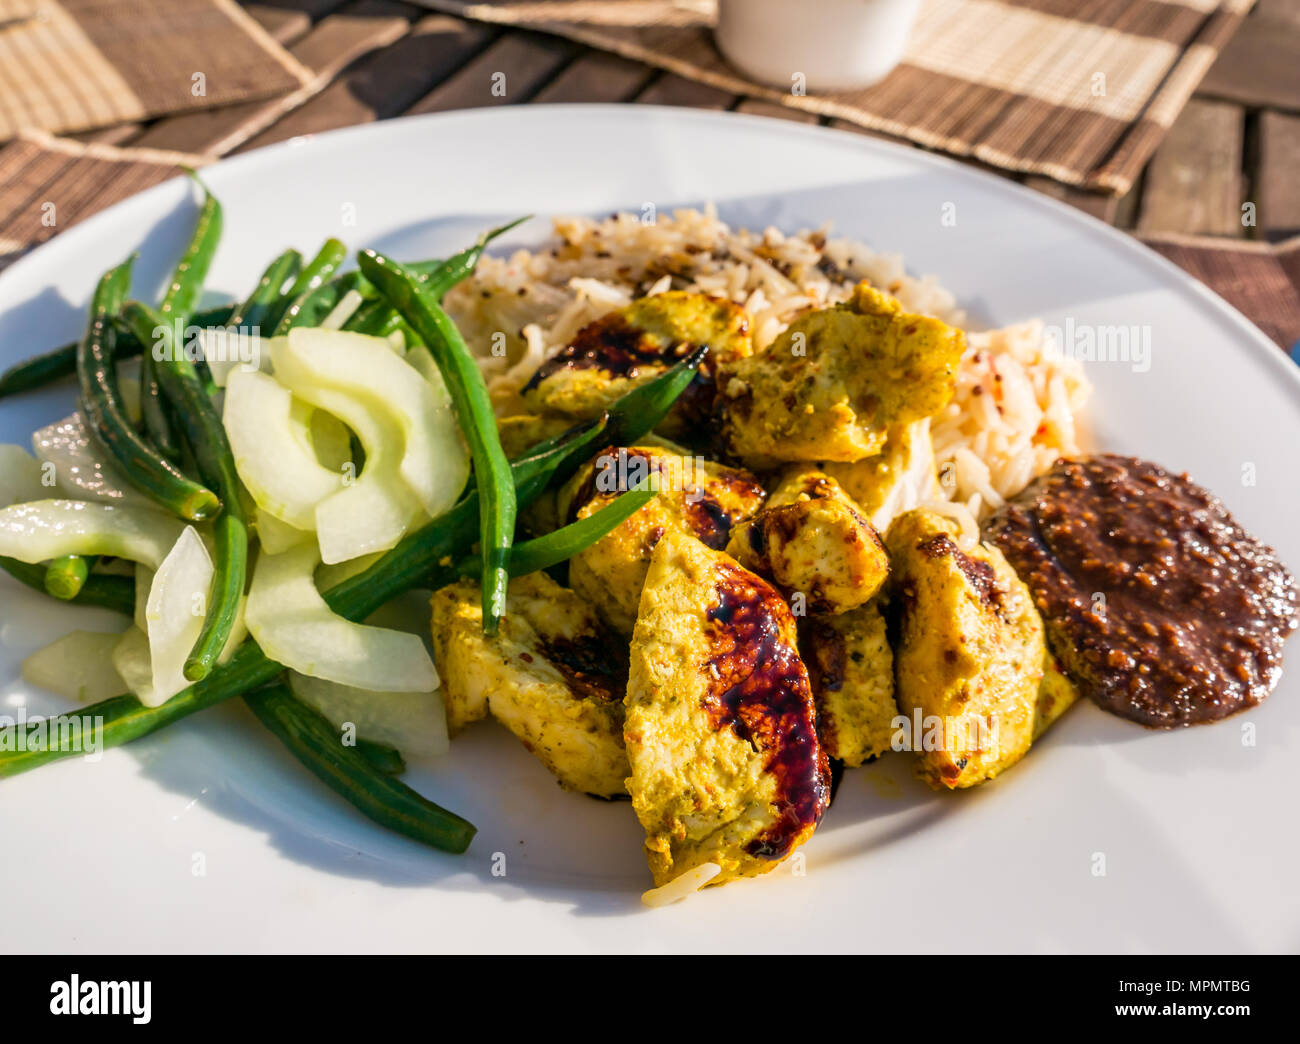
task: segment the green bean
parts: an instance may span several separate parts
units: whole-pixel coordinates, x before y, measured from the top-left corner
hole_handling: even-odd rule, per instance
[[[44,590],[53,597],[66,601],[72,600],[80,593],[89,577],[90,567],[93,560],[80,555],[70,554],[53,560],[46,567],[43,582]]]
[[[357,738],[355,744],[356,751],[363,756],[373,769],[385,775],[395,776],[403,774],[406,769],[404,758],[398,749],[383,743]]]
[[[203,482],[215,487],[221,498],[221,510],[214,522],[215,560],[211,591],[202,629],[184,667],[185,678],[196,682],[207,675],[229,639],[245,584],[248,546],[247,524],[231,450],[221,419],[189,360],[164,335],[167,357],[157,370],[165,394],[174,411]],[[160,317],[145,305],[131,301],[123,315],[138,335],[159,323]]]
[[[15,364],[0,374],[0,399],[40,388],[62,379],[76,376],[78,343],[71,343],[49,351]],[[232,305],[222,305],[196,314],[194,318],[195,325],[210,326],[222,325],[234,310]],[[120,330],[116,358],[123,360],[141,355],[143,348],[133,335],[124,335]]]
[[[185,329],[189,324],[202,291],[205,280],[222,233],[223,215],[221,206],[192,169],[189,175],[204,192],[204,201],[189,244],[173,273],[173,277],[158,310],[163,319],[173,323],[181,343],[178,347],[184,347]]]
[[[630,446],[654,429],[666,414],[665,403],[671,406],[696,377],[698,369],[708,354],[709,346],[703,345],[658,378],[634,389],[620,400],[621,410],[610,426],[610,445]],[[656,416],[654,423],[647,426],[643,421]]]
[[[481,236],[474,245],[444,260],[436,259],[406,263],[407,267],[421,279],[427,292],[440,301],[447,291],[472,273],[487,246],[495,239],[528,219],[524,217],[493,229]],[[403,326],[402,318],[385,299],[381,297],[369,302],[345,325],[345,329],[377,336],[387,336]]]
[[[138,739],[187,716],[273,680],[284,669],[266,657],[254,642],[248,641],[242,645],[226,663],[203,680],[190,686],[157,708],[144,707],[134,695],[126,694],[79,708],[76,715],[99,724],[97,736],[100,749],[107,749]],[[49,742],[32,751],[24,742],[9,743],[0,748],[0,778],[12,776],[52,761],[82,754],[82,750],[54,745],[53,735]]]
[[[175,464],[180,461],[180,451],[175,439],[170,420],[167,416],[157,378],[157,364],[150,351],[142,355],[140,374],[140,407],[144,430],[149,441],[163,457]]]
[[[128,616],[133,615],[135,598],[135,583],[132,577],[91,573],[78,593],[68,600],[72,604],[104,608],[123,613]],[[41,565],[24,563],[6,556],[0,556],[0,568],[27,586],[41,593],[50,594],[45,586],[47,568]]]
[[[570,559],[605,536],[651,501],[658,494],[656,489],[635,489],[622,494],[599,510],[586,517],[540,537],[513,545],[510,552],[509,570],[512,577],[548,569]],[[473,557],[460,562],[456,570],[464,577],[478,577],[482,563]]]
[[[292,302],[291,306],[285,311],[273,332],[276,337],[287,334],[289,330],[298,327],[317,327],[330,313],[350,288],[343,279],[326,283],[316,288],[306,291]]]
[[[401,327],[403,320],[383,298],[366,302],[353,314],[343,326],[344,330],[375,336],[386,337]]]
[[[406,590],[423,585],[441,561],[454,561],[468,552],[478,531],[478,496],[472,491],[447,513],[410,534],[361,573],[330,588],[322,596],[333,611],[350,620],[360,621]],[[207,677],[156,708],[144,708],[133,695],[120,696],[83,708],[81,713],[102,718],[101,747],[105,749],[133,741],[196,712],[270,681],[282,670],[250,639]],[[538,444],[511,464],[518,504],[527,506],[570,462],[580,459],[604,433],[609,419],[622,423],[625,397],[612,405],[608,418],[576,428]],[[0,779],[81,753],[75,749],[46,745],[42,750],[19,750],[11,743],[8,750],[0,744]],[[672,405],[671,401],[641,399],[633,427],[653,428]],[[0,565],[24,582],[41,589],[44,569],[0,559]],[[134,589],[127,578],[91,577],[79,600],[99,581],[123,580]],[[671,371],[651,383],[671,380]],[[120,611],[131,613],[130,599]]]
[[[408,267],[418,275],[427,293],[440,301],[447,291],[472,274],[487,246],[500,236],[530,219],[530,214],[501,226],[496,227],[483,234],[473,245],[442,261],[418,262]]]
[[[109,320],[120,311],[130,279],[132,259],[105,274],[94,295],[87,332],[78,349],[78,373],[81,407],[91,433],[121,466],[128,479],[157,502],[186,520],[199,521],[215,515],[221,506],[217,494],[187,477],[136,432],[127,417],[117,380],[115,362],[116,326]],[[155,331],[137,330],[136,335],[142,344],[151,341]]]
[[[437,805],[390,776],[378,773],[357,749],[341,744],[333,725],[313,709],[296,700],[283,685],[275,685],[247,694],[244,699],[260,721],[328,786],[373,821],[396,832],[439,849],[455,853],[465,852],[476,832],[474,825]]]
[[[363,273],[404,317],[428,348],[443,376],[471,452],[478,491],[482,501],[480,512],[480,537],[483,566],[481,578],[483,633],[494,634],[504,609],[508,579],[508,551],[513,538],[516,516],[515,493],[506,456],[501,446],[492,406],[483,376],[455,324],[424,289],[419,277],[399,264],[372,251],[364,251],[358,258]]]
[[[347,257],[348,251],[346,245],[339,240],[332,238],[325,242],[316,256],[299,273],[293,284],[280,301],[268,309],[265,318],[265,328],[278,332],[287,312],[303,298],[329,282],[334,273]]]
[[[289,303],[287,296],[283,291],[284,284],[301,269],[302,258],[298,251],[290,249],[284,252],[272,261],[263,272],[256,287],[245,301],[235,308],[226,325],[237,328],[241,327],[258,330],[269,329],[268,318],[281,303]]]

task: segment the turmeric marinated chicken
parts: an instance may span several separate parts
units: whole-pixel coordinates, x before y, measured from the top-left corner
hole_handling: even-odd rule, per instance
[[[809,671],[817,712],[817,732],[826,754],[853,768],[891,749],[897,707],[894,697],[893,655],[887,640],[885,619],[875,601],[842,614],[810,616],[800,627],[800,651]]]
[[[519,738],[568,789],[605,797],[624,796],[628,765],[622,742],[623,698],[626,681],[626,663],[620,642],[611,638],[594,616],[585,600],[539,572],[510,580],[506,611],[494,636],[482,634],[481,594],[477,581],[462,581],[439,590],[432,598],[432,631],[435,664],[441,679],[449,732],[454,736],[467,725],[491,715]]]
[[[825,462],[822,467],[826,474],[834,478],[856,503],[878,531],[885,532],[893,519],[904,512],[934,501],[946,499],[936,464],[930,434],[930,417],[909,424],[893,426],[888,430],[883,450],[877,455],[853,462]]]
[[[811,835],[829,803],[829,766],[817,738],[808,675],[796,651],[794,618],[779,594],[763,580],[679,529],[667,531],[656,548],[646,581],[632,644],[624,738],[632,771],[627,786],[646,835],[646,856],[657,886],[707,862],[722,867],[713,884],[769,871]]]
[[[725,547],[733,525],[753,515],[762,505],[766,494],[753,475],[655,445],[606,449],[561,491],[560,500],[566,522],[588,517],[644,478],[657,475],[661,493],[621,525],[570,559],[569,583],[615,632],[632,635],[644,581],[656,544],[670,531],[687,532],[715,550]]]
[[[897,300],[861,282],[847,303],[814,311],[795,321],[761,353],[718,365],[719,402],[724,422],[724,435],[732,453],[752,469],[765,470],[780,462],[854,461],[881,453],[890,427],[925,418],[943,408],[953,396],[957,366],[965,344],[962,332],[934,318],[904,312]]]
[[[687,389],[661,428],[671,438],[699,428],[712,412],[714,389],[713,375],[718,365],[748,356],[752,350],[747,313],[731,302],[697,293],[671,291],[634,300],[583,327],[572,342],[547,361],[533,375],[523,391],[524,398],[535,410],[579,420],[597,418],[614,400],[659,375],[703,345],[709,348],[698,379]]]
[[[826,474],[812,469],[791,469],[774,488],[763,511],[734,527],[726,550],[744,566],[773,581],[788,599],[800,598],[808,610],[838,614],[866,603],[884,583],[889,562],[878,534],[836,482]]]
[[[1028,590],[996,548],[982,543],[965,552],[957,542],[959,526],[944,516],[920,508],[897,518],[885,538],[892,570],[892,597],[899,609],[899,634],[895,649],[896,696],[900,712],[914,722],[920,710],[922,733],[911,737],[922,777],[936,788],[960,789],[991,779],[1019,760],[1030,746],[1039,717],[1038,700],[1048,661],[1042,624]],[[1054,688],[1043,716],[1049,718],[1063,711],[1059,672],[1048,681]]]

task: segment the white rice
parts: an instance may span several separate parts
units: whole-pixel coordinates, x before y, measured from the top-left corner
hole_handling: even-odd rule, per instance
[[[555,240],[534,251],[518,251],[508,258],[484,257],[474,275],[448,295],[447,305],[480,360],[499,412],[505,415],[525,410],[518,393],[539,364],[566,345],[585,324],[640,296],[676,289],[712,294],[743,305],[750,314],[755,350],[762,350],[799,314],[847,299],[859,279],[897,296],[905,308],[963,326],[966,319],[952,295],[933,278],[908,275],[901,255],[879,253],[858,242],[830,237],[829,226],[788,236],[771,227],[760,233],[727,227],[711,205],[702,211],[686,209],[648,222],[628,212],[599,221],[577,216],[554,219]],[[1000,330],[969,333],[952,402],[933,419],[930,431],[945,497],[977,518],[1001,505],[1061,456],[1079,452],[1076,427],[1090,389],[1079,364],[1046,343],[1040,321],[1030,321]]]

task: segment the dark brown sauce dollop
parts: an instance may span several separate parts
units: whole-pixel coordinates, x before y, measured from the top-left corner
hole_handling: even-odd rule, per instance
[[[1106,710],[1149,726],[1170,727],[1214,721],[1261,702],[1280,677],[1283,641],[1300,622],[1296,585],[1273,551],[1241,528],[1217,498],[1190,480],[1145,461],[1115,454],[1061,461],[994,516],[986,529],[1036,598],[1053,652],[1082,691]]]

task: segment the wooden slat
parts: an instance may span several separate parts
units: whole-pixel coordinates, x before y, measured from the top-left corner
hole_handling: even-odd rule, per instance
[[[724,90],[664,71],[635,98],[638,103],[647,104],[669,105],[717,110],[728,110],[735,104],[736,96]]]
[[[1255,9],[1225,46],[1198,89],[1198,93],[1232,100],[1248,106],[1300,110],[1300,5],[1293,0],[1259,0]]]
[[[1255,194],[1257,198],[1259,231],[1262,236],[1277,241],[1300,233],[1300,117],[1273,112],[1261,113],[1259,126],[1260,160],[1256,178]]]
[[[1242,157],[1245,120],[1244,108],[1233,104],[1193,99],[1183,110],[1147,168],[1138,230],[1143,233],[1172,232],[1244,237],[1241,206],[1243,202]]]
[[[605,52],[591,50],[581,54],[533,97],[534,103],[611,103],[628,101],[638,94],[654,74],[651,67]]]
[[[1113,223],[1118,207],[1118,198],[1112,195],[1085,191],[1066,185],[1048,178],[1037,176],[1028,176],[1022,181],[1026,186],[1060,201],[1064,202],[1108,224]]]
[[[790,108],[769,100],[753,98],[745,98],[736,107],[735,111],[748,114],[773,117],[806,124],[818,124],[820,119],[817,114]]]
[[[326,17],[289,50],[318,76],[331,79],[363,55],[396,41],[409,30],[411,18],[424,13],[417,8],[388,0],[357,0]],[[240,129],[275,107],[279,102],[273,100],[246,103],[158,120],[129,145],[199,153],[205,152],[216,143],[230,140]]]
[[[255,19],[275,40],[283,45],[289,45],[306,35],[312,25],[312,18],[306,11],[285,6],[260,3],[250,3],[242,5],[249,15]]]
[[[420,20],[407,35],[388,47],[374,51],[352,65],[319,94],[243,144],[235,151],[243,152],[285,140],[398,115],[479,52],[496,34],[496,30],[483,24],[434,13]]]
[[[458,72],[413,105],[407,112],[412,114],[527,102],[570,61],[579,48],[561,38],[532,33],[510,32],[500,38]]]

